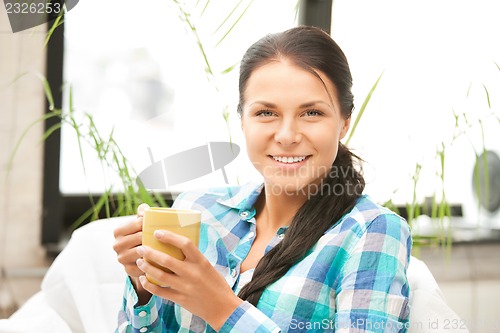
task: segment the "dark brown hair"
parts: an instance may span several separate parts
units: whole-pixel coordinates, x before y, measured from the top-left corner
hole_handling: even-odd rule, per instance
[[[339,221],[342,216],[352,209],[364,189],[365,183],[358,164],[359,158],[340,142],[338,153],[331,170],[322,182],[321,188],[302,205],[294,216],[283,240],[263,256],[256,267],[251,281],[242,288],[238,296],[256,306],[266,287],[281,278],[292,266],[303,258],[307,252],[329,228]],[[350,117],[353,109],[352,78],[346,57],[340,48],[327,33],[317,28],[302,26],[282,32],[268,35],[258,41],[247,50],[240,64],[239,89],[240,99],[237,112],[242,116],[244,97],[247,81],[255,69],[274,61],[286,60],[312,73],[322,81],[318,71],[327,76],[334,85],[341,105],[341,113],[345,120]]]

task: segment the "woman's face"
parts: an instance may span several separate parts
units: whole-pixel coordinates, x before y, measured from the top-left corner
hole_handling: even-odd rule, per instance
[[[318,190],[318,184],[330,171],[337,154],[339,140],[344,137],[349,127],[350,118],[345,120],[340,113],[340,106],[334,85],[324,74],[318,72],[326,86],[313,74],[287,61],[269,63],[256,69],[248,79],[244,96],[242,127],[245,137],[248,154],[250,159],[259,172],[263,175],[266,187],[276,193],[295,194]]]

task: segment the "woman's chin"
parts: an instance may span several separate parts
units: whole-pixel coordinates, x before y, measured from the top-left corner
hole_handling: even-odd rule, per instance
[[[297,180],[296,178],[290,179],[283,179],[280,177],[282,179],[266,179],[265,183],[266,189],[266,193],[274,195],[307,195],[310,191],[310,186],[315,184],[313,184],[304,180]]]

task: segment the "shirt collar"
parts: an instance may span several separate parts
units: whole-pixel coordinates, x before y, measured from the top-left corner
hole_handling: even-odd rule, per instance
[[[244,185],[240,187],[228,187],[226,195],[218,199],[217,202],[228,207],[240,210],[251,209],[256,201],[262,190],[264,186],[264,183],[255,183],[251,182]]]

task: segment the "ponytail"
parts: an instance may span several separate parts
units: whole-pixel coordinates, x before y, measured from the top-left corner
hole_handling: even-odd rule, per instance
[[[338,152],[330,172],[324,180],[319,191],[301,206],[292,220],[284,239],[262,257],[255,269],[252,280],[241,289],[238,296],[256,306],[263,292],[268,285],[283,277],[290,268],[304,257],[308,250],[312,248],[326,231],[338,222],[342,216],[351,210],[364,190],[365,182],[361,172],[361,168],[357,169],[354,163],[361,160],[340,142]]]

